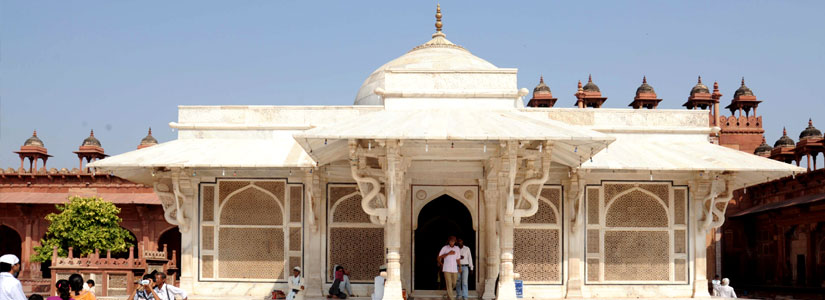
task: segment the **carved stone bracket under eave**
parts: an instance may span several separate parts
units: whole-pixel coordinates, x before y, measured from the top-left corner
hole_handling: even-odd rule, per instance
[[[701,231],[706,231],[712,228],[718,228],[722,226],[725,220],[725,213],[728,205],[733,196],[732,179],[732,175],[728,174],[724,175],[715,175],[711,173],[712,179],[707,184],[709,185],[707,194],[702,201],[703,208],[701,218],[698,223],[699,229]],[[721,181],[724,185],[724,191],[716,191],[717,187],[717,182]]]
[[[353,140],[349,141],[350,153],[351,175],[356,182],[359,190],[362,196],[361,205],[362,209],[370,216],[370,220],[376,224],[382,225],[386,223],[388,214],[385,199],[381,193],[381,184],[379,180],[367,174],[366,170],[368,167],[366,164],[366,158],[363,154],[359,154],[357,142]],[[379,204],[383,204],[383,207],[374,207],[371,203],[376,199]]]
[[[186,202],[186,196],[182,191],[181,185],[184,185],[184,189],[189,189],[193,185],[186,179],[182,179],[174,174],[168,177],[158,174],[158,178],[153,185],[154,192],[158,195],[164,210],[164,218],[170,224],[178,226],[181,233],[185,233],[189,231],[189,219],[185,214],[183,207]]]

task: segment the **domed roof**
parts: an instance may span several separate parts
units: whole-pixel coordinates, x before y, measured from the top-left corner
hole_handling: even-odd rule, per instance
[[[33,133],[33,135],[24,142],[23,146],[30,146],[45,147],[43,141],[37,137],[37,134],[36,129]]]
[[[800,140],[808,138],[818,138],[822,137],[822,132],[816,128],[812,125],[812,120],[810,119],[809,118],[808,127],[801,132],[799,136]]]
[[[600,90],[598,86],[592,81],[592,77],[593,76],[589,75],[588,83],[583,86],[583,91],[588,92],[600,92]]]
[[[81,146],[94,146],[101,147],[101,145],[100,141],[96,138],[95,138],[93,130],[92,130],[90,134],[90,136],[83,140]]]
[[[702,83],[701,79],[701,75],[698,78],[698,83],[691,89],[690,94],[692,96],[698,93],[710,93],[710,91],[708,87]]]
[[[770,153],[771,152],[773,148],[769,145],[767,144],[764,135],[762,138],[762,143],[755,149],[754,154],[766,153]]]
[[[795,146],[795,142],[787,135],[787,132],[785,128],[783,128],[783,135],[775,142],[774,147],[793,147]]]
[[[437,13],[436,33],[432,35],[431,40],[414,48],[407,53],[385,64],[377,69],[364,81],[357,94],[354,105],[379,105],[383,103],[382,98],[374,93],[375,89],[385,87],[385,74],[389,69],[398,70],[493,70],[499,69],[492,64],[472,54],[467,50],[447,40],[445,34],[441,32],[441,15],[439,6]]]
[[[141,146],[145,146],[154,145],[158,144],[158,142],[152,135],[151,127],[150,129],[149,127],[148,135],[141,140],[140,145]]]
[[[643,79],[643,83],[638,87],[636,91],[636,95],[638,96],[641,94],[655,94],[655,91],[652,86],[647,83],[646,80],[646,76],[644,76]]]
[[[543,75],[540,78],[540,83],[535,87],[533,91],[534,95],[539,94],[551,94],[551,90],[550,90],[549,86],[546,85],[543,79]]]
[[[736,90],[734,94],[734,98],[741,96],[754,96],[753,92],[746,86],[744,81],[744,77],[743,77],[741,82],[741,86]]]

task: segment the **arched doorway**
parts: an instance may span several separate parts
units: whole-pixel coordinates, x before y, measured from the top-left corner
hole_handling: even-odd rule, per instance
[[[22,249],[22,240],[19,234],[13,229],[5,225],[0,225],[0,253],[5,254],[13,254],[17,256],[17,257],[21,257]]]
[[[181,234],[177,227],[172,227],[161,234],[161,235],[158,241],[158,251],[162,251],[164,246],[167,245],[167,259],[172,259],[172,252],[175,251],[175,257],[177,264],[178,268],[180,268],[181,260]],[[180,272],[178,272],[177,277],[179,280]]]
[[[127,242],[131,243],[134,245],[134,249],[133,256],[135,257],[139,257],[139,253],[138,252],[140,248],[138,247],[138,243],[139,241],[134,233],[130,230],[123,227],[120,227],[128,231],[129,235],[131,239],[127,238]],[[116,253],[113,252],[111,255],[112,258],[122,259],[126,259],[129,258],[129,251],[128,247],[125,251]],[[106,255],[105,251],[104,253],[100,254],[104,256]]]
[[[447,195],[443,195],[430,202],[422,208],[418,216],[417,228],[414,234],[414,278],[413,285],[415,290],[435,290],[444,289],[444,283],[439,280],[440,272],[436,259],[440,250],[446,243],[448,236],[456,236],[464,240],[464,245],[470,247],[475,256],[476,252],[476,234],[473,228],[472,216],[469,210],[460,202]],[[469,290],[475,290],[475,272],[471,272],[469,282]],[[474,264],[477,264],[477,258],[473,256]]]

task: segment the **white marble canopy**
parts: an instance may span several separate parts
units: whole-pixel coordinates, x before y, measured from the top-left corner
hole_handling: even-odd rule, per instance
[[[89,166],[102,170],[114,170],[124,168],[153,168],[158,167],[175,168],[241,168],[312,167],[316,164],[288,134],[271,138],[252,139],[248,138],[237,139],[223,138],[195,138],[179,139],[114,156],[89,164]]]
[[[564,165],[575,167],[613,141],[613,137],[581,127],[547,119],[541,120],[515,110],[488,110],[429,109],[419,110],[379,111],[360,116],[356,118],[308,130],[294,134],[296,141],[321,165],[348,157],[347,141],[351,139],[438,141],[475,141],[479,143],[497,141],[549,141],[554,143],[553,160]]]
[[[617,133],[610,135],[617,139],[606,149],[594,155],[592,159],[584,162],[580,168],[593,171],[602,170],[641,171],[654,173],[663,172],[732,172],[736,174],[734,182],[737,187],[746,186],[776,179],[805,171],[803,168],[710,143],[706,134],[661,134],[651,133],[641,134]]]

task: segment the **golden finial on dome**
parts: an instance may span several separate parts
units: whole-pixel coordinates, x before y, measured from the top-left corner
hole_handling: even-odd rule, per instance
[[[440,4],[437,4],[437,12],[435,16],[436,16],[436,22],[435,24],[437,32],[441,32],[442,30],[442,22],[441,20],[442,16],[440,6]]]

